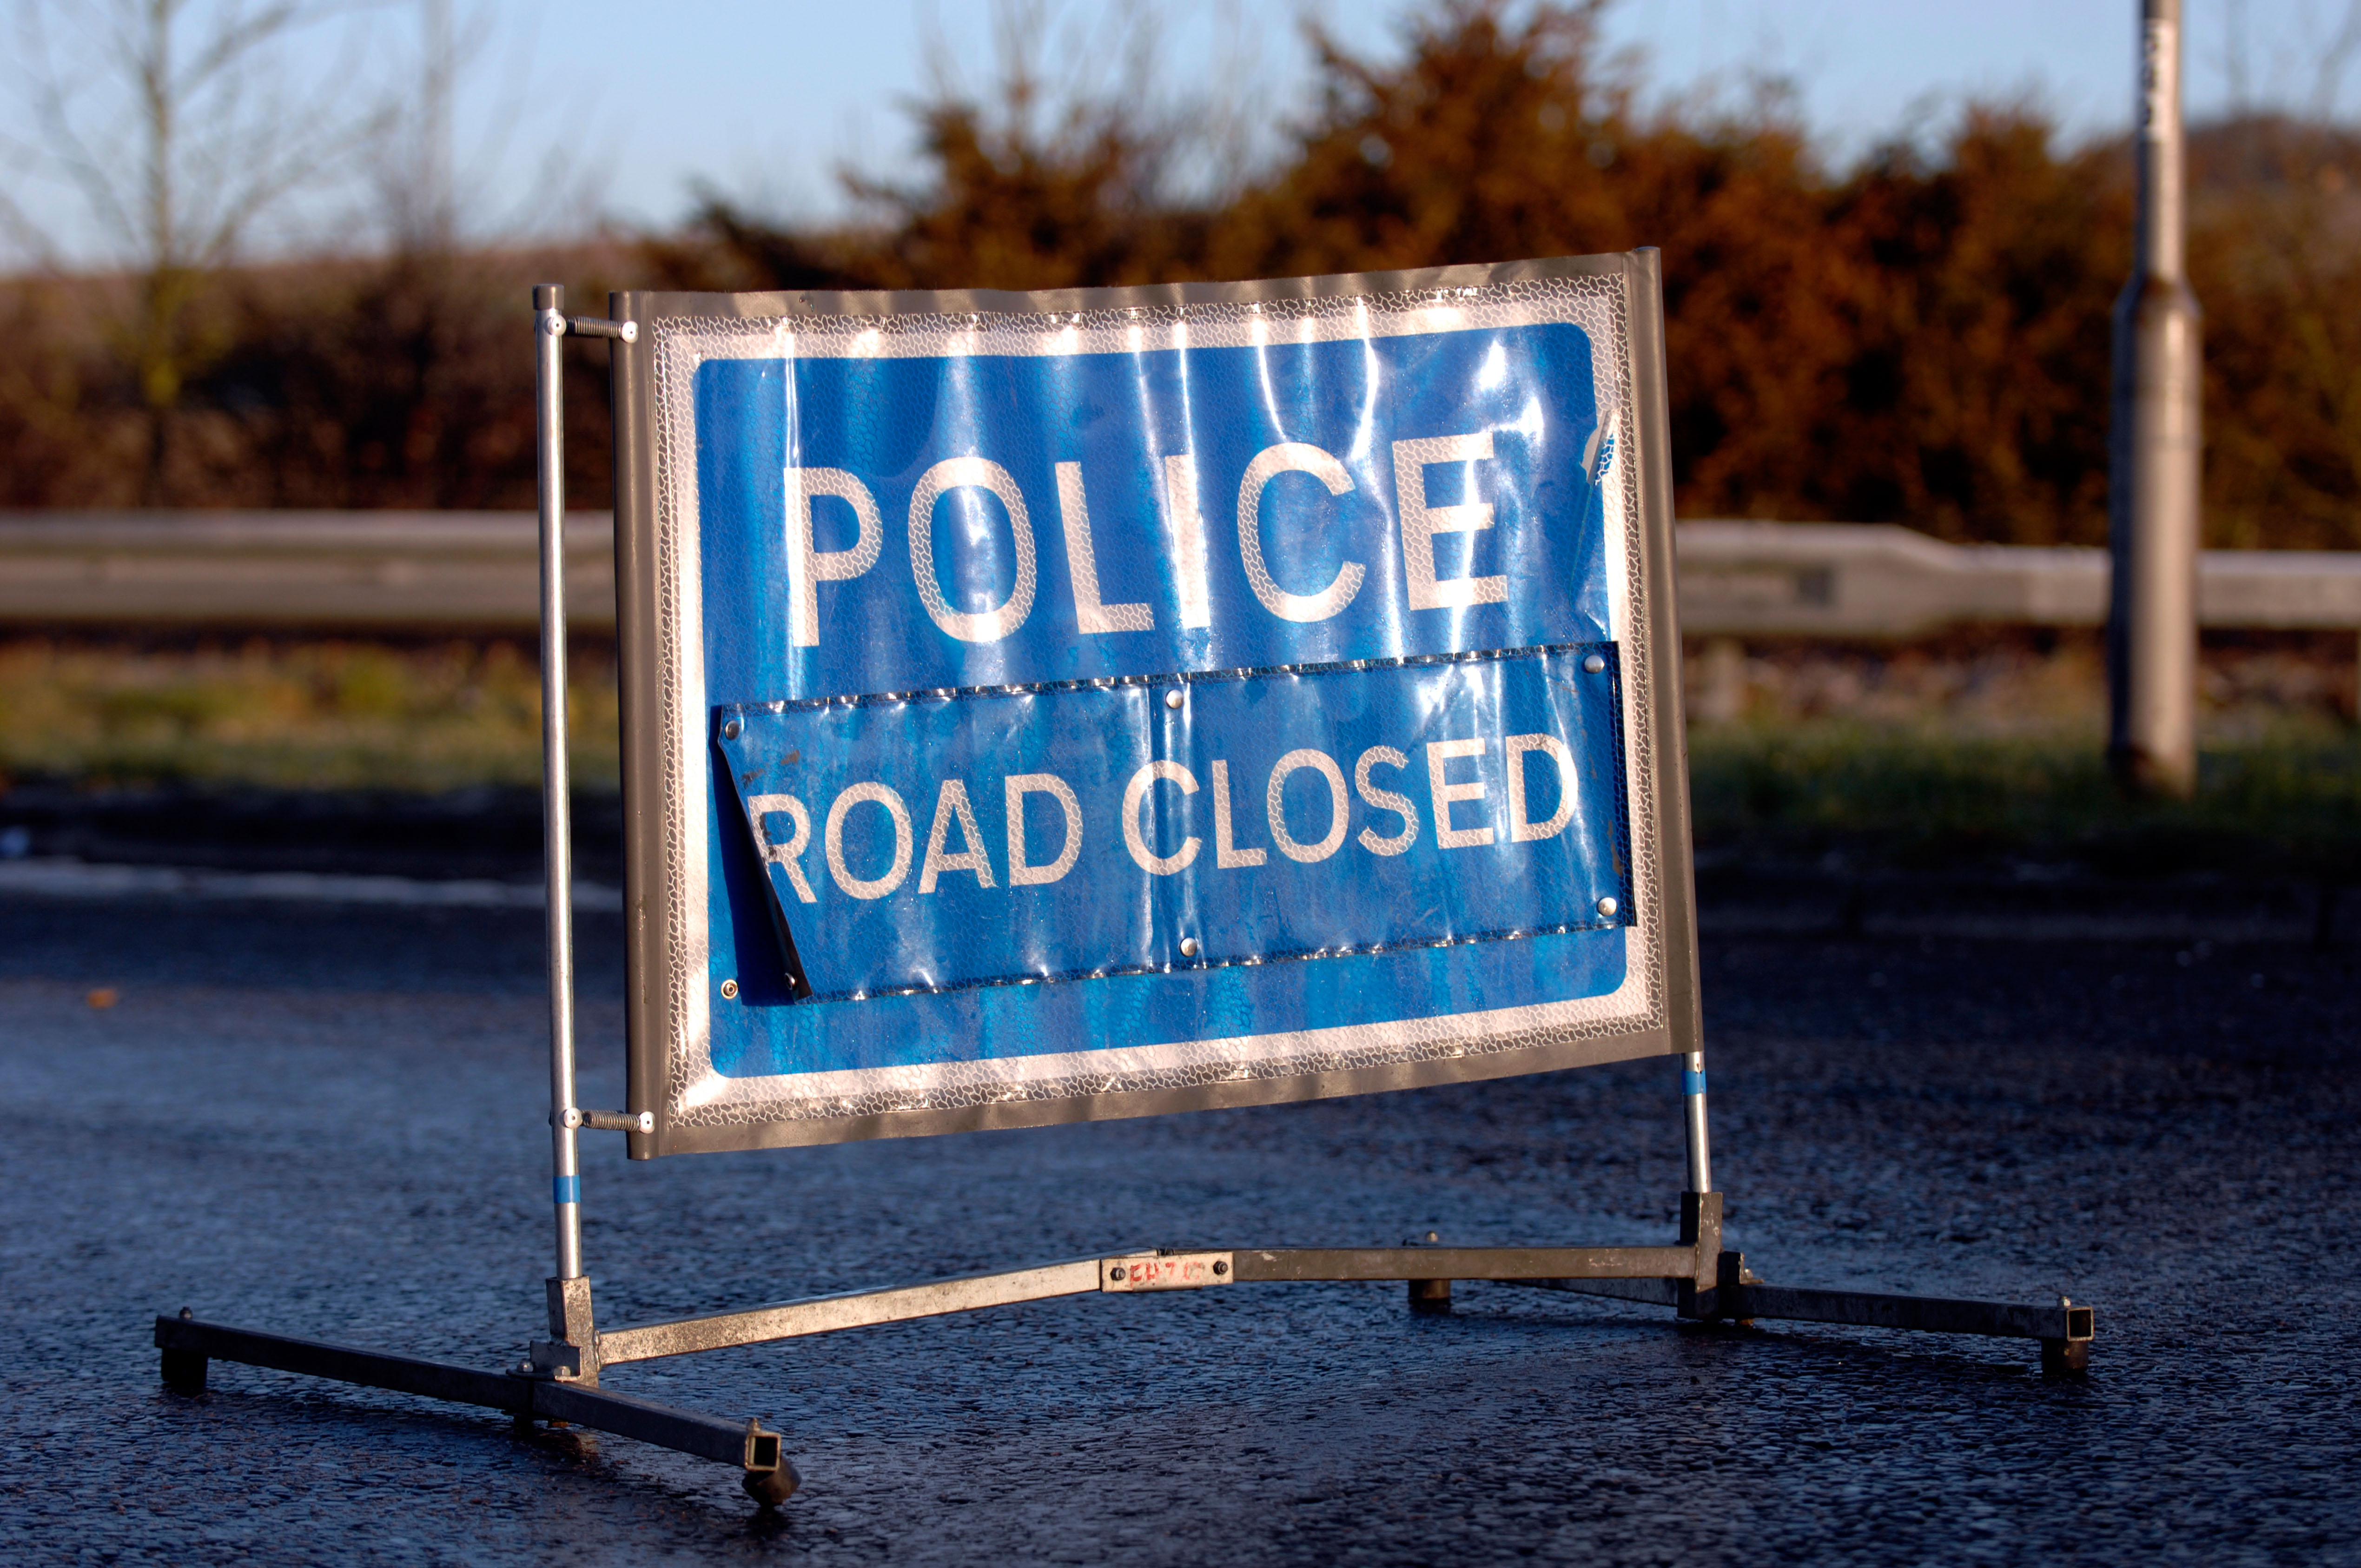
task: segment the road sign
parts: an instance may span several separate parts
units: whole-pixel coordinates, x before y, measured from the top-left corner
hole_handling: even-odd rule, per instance
[[[1658,289],[1653,252],[1634,256],[1273,283],[1028,294],[618,295],[612,314],[640,327],[615,353],[631,937],[631,1110],[655,1116],[634,1155],[807,1143],[1261,1102],[1516,1073],[1696,1047],[1694,943],[1679,751]]]
[[[1405,1281],[1412,1311],[1448,1311],[1455,1279],[1506,1280],[1668,1306],[1690,1320],[1778,1318],[2039,1339],[2046,1373],[2086,1368],[2094,1314],[2063,1299],[2053,1308],[1770,1287],[1722,1245],[1723,1197],[1711,1179],[1682,766],[1657,258],[1655,254],[1288,283],[1035,295],[616,295],[610,318],[566,317],[559,287],[536,288],[555,1275],[545,1280],[549,1334],[509,1374],[170,1317],[154,1326],[167,1387],[201,1393],[213,1358],[324,1376],[615,1431],[741,1467],[746,1493],[775,1507],[800,1484],[778,1433],[599,1389],[603,1366],[1063,1297],[1310,1280]],[[1657,1052],[1682,1052],[1688,1179],[1675,1246],[1430,1246],[1128,1251],[600,1331],[581,1253],[580,1131],[624,1132],[635,1157],[1263,1102],[1561,1068]],[[603,338],[614,352],[630,958],[631,1112],[587,1110],[577,1100],[567,812],[562,339]]]

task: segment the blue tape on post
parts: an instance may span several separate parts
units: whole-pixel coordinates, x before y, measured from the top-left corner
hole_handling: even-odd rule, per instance
[[[1707,1077],[1704,1070],[1685,1068],[1683,1073],[1684,1095],[1704,1095],[1707,1091]]]
[[[561,1205],[572,1203],[578,1204],[582,1199],[579,1175],[557,1177],[554,1179],[554,1196],[555,1203]]]

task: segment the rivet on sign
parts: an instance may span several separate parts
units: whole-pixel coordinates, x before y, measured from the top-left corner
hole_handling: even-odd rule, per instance
[[[1180,944],[1180,950],[1183,957],[1195,957],[1199,951],[1199,944],[1193,937],[1184,937]]]
[[[1603,916],[1612,916],[1619,908],[1618,901],[1612,896],[1599,898],[1596,906],[1599,915]]]
[[[1217,1277],[1226,1275],[1230,1266],[1226,1262],[1216,1260],[1212,1266],[1212,1271]]]
[[[1584,659],[1582,667],[1587,673],[1597,674],[1604,671],[1605,662],[1604,657],[1597,653],[1591,653]]]
[[[1177,710],[1183,706],[1183,697],[1181,692],[1176,689],[1167,693],[1165,702],[1168,708]]]
[[[739,992],[739,987],[735,979],[724,979],[720,984],[719,992],[724,1000],[735,999]]]
[[[1111,1281],[1120,1282],[1125,1277],[1125,1271],[1123,1267],[1117,1266],[1110,1269],[1109,1277]]]
[[[722,729],[722,733],[725,739],[737,739],[741,731],[741,723],[740,719],[733,718],[724,722]]]

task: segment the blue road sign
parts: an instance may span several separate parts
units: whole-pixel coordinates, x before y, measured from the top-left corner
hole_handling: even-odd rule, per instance
[[[1633,350],[1631,258],[1431,288],[1234,288],[1203,296],[632,297],[652,341],[618,372],[646,378],[648,510],[627,521],[625,642],[655,666],[626,733],[628,776],[666,781],[665,809],[633,813],[635,905],[656,921],[635,945],[634,1103],[660,1111],[657,1152],[1157,1111],[1436,1080],[1669,1049],[1653,728],[1635,699],[1664,640],[1650,640]]]

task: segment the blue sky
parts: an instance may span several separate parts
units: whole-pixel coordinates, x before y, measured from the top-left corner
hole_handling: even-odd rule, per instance
[[[677,214],[694,179],[808,214],[835,210],[832,166],[844,161],[890,172],[906,157],[910,138],[898,105],[926,82],[929,40],[942,40],[971,82],[989,79],[991,5],[875,0],[856,4],[750,4],[745,0],[668,0],[660,27],[631,19],[645,8],[624,0],[570,0],[562,30],[542,16],[543,46],[532,51],[549,83],[577,97],[610,158],[604,198],[616,214],[657,223]],[[2136,5],[2131,0],[1643,0],[1609,11],[1610,38],[1642,52],[1648,81],[1660,90],[1740,86],[1753,72],[1792,81],[1831,157],[1842,159],[1971,94],[2032,91],[2075,131],[2109,130],[2129,119]],[[2234,34],[2244,39],[2248,102],[2309,103],[2322,45],[2344,20],[2344,0],[2190,0],[2189,91],[2194,113],[2230,102]],[[1238,76],[1240,38],[1252,48],[1252,97],[1276,118],[1299,103],[1310,67],[1289,5],[1229,5],[1166,6],[1161,58],[1176,83]],[[1329,0],[1312,8],[1342,38],[1364,51],[1387,52],[1398,35],[1400,0]],[[1104,44],[1118,3],[1070,0],[1049,9],[1054,54],[1069,60]],[[2338,103],[2347,112],[2361,99],[2361,71],[2353,72]],[[594,95],[579,90],[604,79],[620,90]]]
[[[699,181],[786,215],[823,218],[844,211],[834,170],[847,162],[889,176],[906,170],[910,139],[903,105],[928,83],[930,54],[978,86],[993,75],[990,0],[452,0],[483,36],[461,90],[459,160],[478,227],[514,231],[537,206],[561,228],[596,213],[635,225],[676,220]],[[1828,157],[1840,161],[1884,137],[1935,123],[1967,95],[2031,92],[2073,132],[2105,132],[2128,119],[2136,0],[1628,0],[1609,13],[1612,43],[1639,50],[1653,91],[1739,90],[1756,74],[1791,82]],[[1226,95],[1244,119],[1272,126],[1301,104],[1310,72],[1292,4],[1131,2],[1162,15],[1156,71],[1176,91]],[[2320,59],[2356,0],[2189,0],[2189,92],[2192,113],[2217,112],[2231,102],[2241,59],[2249,103],[2302,108],[2319,94]],[[1124,0],[1037,0],[1048,19],[1043,54],[1053,68],[1105,71]],[[1312,0],[1308,8],[1356,49],[1382,55],[1393,48],[1402,0]],[[377,16],[372,51],[397,79],[424,0],[391,0]],[[76,250],[90,245],[65,193],[21,177],[10,192]],[[2345,72],[2333,106],[2348,116],[2361,106],[2361,70]],[[572,179],[548,173],[551,153],[561,153]]]

